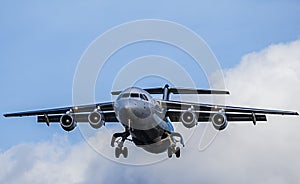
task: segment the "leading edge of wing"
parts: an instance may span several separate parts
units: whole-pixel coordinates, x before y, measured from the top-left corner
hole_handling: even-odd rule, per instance
[[[97,108],[98,109],[101,111],[110,111],[114,110],[113,106],[113,102],[107,102],[103,103],[99,103],[86,105],[73,106],[57,108],[45,109],[39,110],[27,111],[12,113],[3,114],[4,117],[13,117],[32,116],[50,114],[63,114],[69,111],[72,112],[76,113],[79,112],[91,112],[95,109]]]
[[[247,113],[253,113],[270,114],[289,115],[299,115],[298,112],[293,111],[279,110],[264,109],[256,108],[239,107],[233,106],[216,105],[210,104],[194,103],[190,102],[170,101],[159,100],[157,101],[161,103],[161,105],[166,107],[169,109],[183,109],[194,108],[195,110],[206,111],[217,111],[222,110],[225,112]]]

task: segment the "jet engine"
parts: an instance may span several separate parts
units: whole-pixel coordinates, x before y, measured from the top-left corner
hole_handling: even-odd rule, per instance
[[[216,130],[223,130],[227,127],[228,123],[226,116],[224,112],[220,112],[215,114],[212,116],[212,121],[213,125]]]
[[[60,119],[60,123],[62,128],[66,131],[72,131],[76,126],[76,122],[74,120],[73,116],[69,114],[64,114],[66,115],[62,115]]]
[[[196,113],[192,110],[190,110],[190,109],[186,111],[181,114],[180,119],[180,120],[186,128],[191,128],[193,127],[197,124],[198,120]]]
[[[90,123],[91,127],[95,128],[96,129],[101,128],[104,124],[104,119],[103,114],[102,114],[99,112],[95,110],[96,111],[91,112],[88,117],[89,125]]]

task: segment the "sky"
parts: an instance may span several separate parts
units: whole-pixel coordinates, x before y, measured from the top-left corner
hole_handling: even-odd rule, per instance
[[[294,0],[250,1],[212,1],[208,2],[198,1],[105,1],[37,1],[31,0],[26,2],[0,1],[0,81],[2,85],[0,96],[0,113],[64,106],[72,104],[72,91],[74,75],[81,57],[92,41],[111,28],[130,21],[145,19],[159,19],[172,21],[187,27],[203,38],[218,60],[223,71],[226,88],[232,93],[227,102],[236,105],[284,109],[300,111],[299,100],[300,88],[295,84],[299,84],[300,74],[299,38],[300,34],[300,3]],[[126,182],[161,183],[179,182],[200,183],[300,183],[298,159],[300,150],[299,143],[300,137],[297,131],[300,127],[298,117],[268,116],[268,124],[263,123],[254,127],[251,123],[230,125],[227,129],[219,134],[211,146],[203,152],[199,152],[198,145],[205,126],[201,125],[197,126],[191,139],[183,150],[181,159],[166,160],[153,165],[141,166],[122,165],[98,154],[86,143],[78,128],[71,132],[64,132],[59,125],[51,125],[37,124],[35,117],[8,119],[0,116],[0,183],[103,183],[109,179],[112,183]],[[198,88],[207,87],[207,81],[198,76],[199,70],[194,70],[188,56],[169,45],[148,42],[132,45],[115,54],[106,64],[104,74],[99,77],[96,89],[97,94],[96,99],[100,101],[109,101],[112,77],[105,74],[114,74],[133,59],[148,55],[158,55],[171,58],[183,66],[192,75]],[[139,82],[142,87],[160,86],[163,82],[157,79]],[[93,141],[105,145],[110,136]],[[133,150],[128,155],[134,157],[135,152],[143,156],[143,151]],[[103,150],[114,150],[109,147],[103,147]],[[219,80],[212,84],[217,88]]]

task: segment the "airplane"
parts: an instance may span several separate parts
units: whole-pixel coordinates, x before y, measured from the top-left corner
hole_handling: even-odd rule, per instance
[[[224,130],[230,121],[252,121],[255,126],[258,121],[267,121],[266,114],[289,115],[299,115],[298,112],[281,110],[274,110],[253,108],[239,107],[221,105],[198,103],[170,100],[170,94],[211,94],[228,95],[229,91],[222,90],[200,89],[171,87],[167,84],[163,87],[143,89],[136,87],[130,87],[121,91],[112,91],[111,95],[118,95],[115,101],[92,104],[40,110],[4,114],[5,117],[37,116],[37,122],[46,123],[49,127],[50,123],[60,123],[61,127],[66,131],[71,131],[76,127],[77,123],[88,122],[92,128],[98,129],[108,123],[120,123],[125,128],[124,132],[118,132],[113,134],[111,140],[111,146],[115,148],[115,157],[119,158],[121,154],[126,159],[128,156],[128,148],[123,145],[126,140],[133,142],[137,146],[151,153],[156,154],[167,152],[169,159],[174,155],[178,158],[180,157],[180,146],[176,145],[179,143],[184,147],[184,141],[182,136],[179,132],[175,132],[172,123],[181,122],[187,129],[195,127],[200,122],[212,122],[213,127],[218,131]],[[155,99],[151,94],[162,94],[162,99]]]

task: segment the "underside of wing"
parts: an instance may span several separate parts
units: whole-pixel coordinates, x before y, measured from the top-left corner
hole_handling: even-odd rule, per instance
[[[100,103],[85,105],[73,106],[58,108],[46,109],[42,110],[28,111],[14,113],[4,114],[5,117],[12,117],[33,116],[37,116],[37,122],[45,122],[48,126],[52,123],[59,122],[62,128],[66,131],[72,131],[76,127],[78,122],[88,122],[92,127],[97,129],[101,127],[107,123],[105,122],[118,122],[115,113],[114,109],[113,102],[108,102],[104,103]]]
[[[55,122],[59,123],[63,115],[52,115],[46,116],[40,115],[42,116],[37,116],[37,122],[42,122],[44,123],[48,121],[51,122],[55,123]],[[114,112],[104,112],[106,113],[102,113],[104,122],[118,122],[118,121]],[[89,117],[89,113],[79,113],[81,114],[76,114],[73,116],[75,121],[78,122],[89,122],[88,115]]]
[[[216,112],[221,111],[226,113],[248,113],[269,114],[288,115],[299,115],[298,112],[293,111],[277,110],[264,109],[256,108],[236,107],[232,106],[216,105],[211,104],[193,103],[189,102],[171,101],[158,100],[158,101],[164,108],[169,109],[182,110],[193,109],[197,111],[201,111]]]
[[[62,126],[65,130],[70,131],[74,129],[76,125],[75,124],[79,122],[87,122],[91,124],[91,126],[96,127],[96,128],[100,127],[107,122],[118,122],[114,111],[113,102],[107,102],[105,103],[99,103],[87,105],[72,106],[66,107],[48,109],[29,111],[20,112],[14,113],[4,114],[5,117],[12,117],[33,116],[37,116],[37,122],[45,122],[49,126],[50,123],[60,122]]]
[[[246,114],[244,113],[242,114],[226,113],[226,117],[228,121],[240,121],[238,122],[247,121],[253,121],[253,119],[254,117],[256,121],[267,121],[267,119],[265,115],[259,115],[255,114],[253,118],[253,115],[251,114]],[[200,122],[209,122],[213,119],[212,118],[216,113],[201,112],[197,112],[197,121]],[[180,119],[183,113],[184,112],[178,111],[168,111],[167,114],[172,122],[181,122],[181,119]]]

